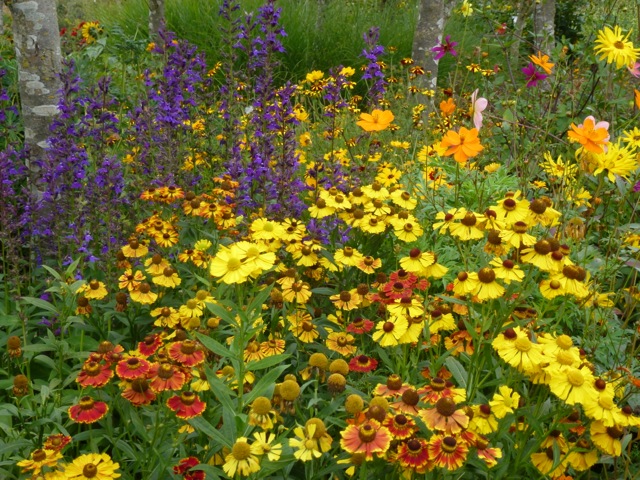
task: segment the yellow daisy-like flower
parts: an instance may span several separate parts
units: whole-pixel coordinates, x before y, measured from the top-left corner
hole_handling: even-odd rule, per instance
[[[497,278],[495,271],[488,267],[483,267],[477,274],[479,285],[478,289],[475,293],[479,300],[485,300],[499,298],[505,293],[505,289],[494,280]]]
[[[600,55],[600,60],[605,59],[608,64],[615,63],[617,68],[622,68],[626,66],[632,66],[637,60],[640,53],[640,49],[634,48],[633,42],[629,41],[630,31],[624,36],[622,30],[618,25],[613,28],[606,27],[599,31],[595,44],[594,50],[596,54]]]
[[[107,291],[104,283],[97,280],[92,280],[88,283],[83,285],[78,289],[76,293],[82,293],[86,299],[93,299],[98,300],[102,299],[107,296],[108,292]]]
[[[640,129],[637,127],[635,127],[631,130],[627,130],[623,132],[622,141],[626,143],[628,147],[636,149],[640,148]]]
[[[514,409],[518,408],[519,405],[520,395],[509,387],[503,385],[498,388],[499,393],[495,393],[489,404],[491,409],[491,413],[498,419],[504,418],[508,413],[514,413]]]
[[[268,460],[274,462],[279,460],[282,453],[282,446],[280,443],[276,443],[276,438],[275,434],[268,432],[255,432],[253,435],[256,441],[255,444],[259,445],[262,450],[264,455],[266,455]]]
[[[17,466],[21,467],[23,473],[30,471],[35,475],[39,474],[43,467],[53,467],[57,464],[58,460],[62,459],[62,455],[58,451],[46,449],[37,449],[31,453],[30,458],[17,462]]]
[[[573,405],[577,403],[584,404],[587,398],[597,398],[598,394],[594,386],[595,380],[591,371],[586,365],[580,368],[570,367],[561,367],[552,365],[545,370],[549,373],[549,387],[552,393],[569,405]]]
[[[578,166],[563,160],[562,156],[558,156],[557,160],[554,160],[549,151],[548,151],[543,154],[545,161],[539,164],[540,166],[548,176],[554,178],[572,180],[578,172]]]
[[[229,477],[233,477],[237,474],[243,476],[247,476],[260,470],[259,456],[264,453],[260,443],[256,442],[252,445],[249,444],[246,437],[239,437],[234,444],[230,453],[225,458],[225,462],[223,465],[223,470]]]
[[[398,317],[392,317],[385,321],[381,321],[376,325],[376,329],[373,335],[373,340],[380,344],[383,347],[398,345],[400,339],[406,332],[408,328],[408,320],[403,316]]]
[[[529,338],[528,332],[518,327],[508,329],[493,340],[492,345],[500,357],[507,363],[514,367],[526,373],[531,373],[536,372],[541,364],[545,363],[545,358],[543,354],[541,345],[532,342]]]
[[[95,454],[91,453],[80,456],[65,466],[64,474],[68,480],[108,480],[118,478],[122,475],[115,471],[119,468],[119,464],[112,461],[109,455],[105,454]]]
[[[512,261],[508,259],[503,261],[499,257],[495,257],[490,263],[491,266],[495,267],[493,270],[495,274],[496,278],[503,280],[505,284],[510,284],[512,282],[521,282],[524,278],[524,271]]]
[[[264,218],[260,218],[253,221],[250,227],[251,233],[251,238],[254,240],[267,240],[282,239],[285,234],[285,229],[281,224],[275,221]]]
[[[616,144],[610,143],[606,152],[596,155],[597,169],[593,172],[594,176],[606,171],[606,176],[612,183],[615,182],[615,177],[618,176],[627,180],[630,175],[638,169],[638,161],[631,145],[621,146],[619,142]]]
[[[220,281],[227,284],[244,283],[252,272],[242,261],[245,254],[241,249],[233,248],[221,247],[214,258],[211,261],[209,266],[211,275],[215,277],[221,277]]]
[[[622,448],[621,439],[624,435],[624,431],[621,426],[616,425],[608,427],[601,421],[593,421],[591,423],[590,430],[591,438],[593,442],[599,450],[606,454],[616,457],[620,456],[622,452]]]

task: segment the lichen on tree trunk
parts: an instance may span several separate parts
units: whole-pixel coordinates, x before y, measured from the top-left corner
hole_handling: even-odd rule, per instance
[[[157,37],[160,30],[165,22],[165,0],[149,0],[149,35],[152,39]]]
[[[14,0],[6,1],[13,18],[13,28],[14,42],[18,67],[18,75],[21,110],[25,133],[25,145],[29,148],[31,165],[44,154],[49,134],[49,127],[53,118],[58,114],[58,101],[61,84],[59,78],[61,67],[61,56],[59,32],[55,0]]]

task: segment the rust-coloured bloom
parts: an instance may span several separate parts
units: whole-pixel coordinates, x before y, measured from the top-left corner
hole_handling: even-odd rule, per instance
[[[184,458],[179,461],[178,465],[174,466],[173,469],[174,473],[181,475],[184,480],[204,480],[206,476],[205,472],[198,470],[192,470],[195,466],[201,463],[199,459],[195,457],[191,456],[191,457]]]
[[[438,400],[433,408],[422,410],[420,412],[420,416],[424,421],[426,426],[432,430],[436,430],[450,435],[459,433],[469,425],[469,418],[463,409],[457,407],[456,402],[451,398],[446,397]]]
[[[77,405],[71,406],[68,410],[69,417],[75,422],[89,424],[96,422],[105,416],[108,411],[108,406],[105,402],[99,401],[95,401],[91,396],[83,396]]]
[[[113,376],[113,372],[108,364],[101,364],[96,361],[90,360],[85,362],[76,380],[81,386],[86,387],[90,386],[96,388],[100,388],[106,385]]]
[[[157,393],[168,390],[176,391],[181,389],[186,381],[186,375],[179,367],[166,362],[161,363],[156,363],[152,364],[147,375],[149,381],[149,385],[152,390]]]
[[[143,341],[139,342],[138,347],[138,351],[143,355],[147,357],[154,354],[163,344],[162,339],[159,334],[152,334],[146,336]]]
[[[46,450],[60,451],[67,445],[71,442],[71,437],[63,434],[52,434],[47,437],[44,443],[43,448]]]
[[[167,400],[167,405],[171,410],[175,412],[177,417],[186,420],[199,415],[206,409],[206,403],[200,400],[198,396],[193,392],[187,391],[188,392],[183,392],[179,395],[175,395]]]
[[[455,160],[459,163],[464,164],[470,158],[477,156],[484,148],[481,144],[478,135],[478,130],[474,128],[470,130],[461,126],[459,133],[452,130],[447,132],[440,145],[443,149],[447,149],[443,155],[448,156],[453,155]]]
[[[376,453],[380,455],[385,453],[389,448],[391,443],[392,437],[388,429],[380,424],[376,419],[368,419],[360,425],[349,425],[341,434],[342,438],[340,442],[343,449],[352,454],[359,453],[364,453],[368,461],[374,458],[373,454]]]
[[[449,436],[445,437],[438,435],[434,435],[429,442],[428,448],[429,456],[434,465],[452,471],[461,467],[466,460],[469,449],[466,443],[459,439]]]
[[[17,336],[10,336],[7,341],[7,352],[11,358],[17,358],[21,356],[22,352],[21,343],[21,339]]]
[[[364,373],[372,371],[376,369],[379,362],[373,358],[366,355],[360,355],[351,359],[349,363],[349,369],[352,371],[362,372]]]
[[[131,380],[145,376],[148,372],[150,368],[150,363],[145,359],[137,357],[131,357],[121,360],[116,366],[116,374],[122,379]]]
[[[205,356],[204,352],[200,349],[195,341],[187,339],[187,340],[175,342],[169,347],[168,352],[169,357],[175,361],[180,363],[184,366],[191,367],[198,365],[204,362]]]
[[[138,378],[131,381],[125,381],[126,386],[121,396],[126,399],[135,406],[138,406],[150,404],[156,397],[156,395],[150,387],[146,378]]]
[[[428,442],[422,438],[416,437],[408,440],[408,441],[401,443],[398,448],[397,459],[398,463],[404,468],[410,469],[420,474],[425,473],[430,467],[429,463]]]
[[[395,440],[405,440],[412,437],[417,432],[418,428],[415,422],[411,417],[401,413],[397,414],[389,414],[382,424],[388,429]]]

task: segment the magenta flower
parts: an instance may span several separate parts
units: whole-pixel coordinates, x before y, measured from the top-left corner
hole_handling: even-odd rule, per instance
[[[639,181],[634,185],[633,190],[635,192],[640,192],[640,181]]]
[[[455,57],[458,54],[454,47],[458,45],[458,42],[450,41],[450,35],[447,35],[444,41],[430,50],[435,53],[434,60],[438,60],[445,56],[448,53]]]
[[[538,71],[531,61],[527,66],[522,69],[522,73],[523,73],[528,77],[526,86],[531,87],[536,86],[538,82],[547,78],[547,75],[543,73]]]

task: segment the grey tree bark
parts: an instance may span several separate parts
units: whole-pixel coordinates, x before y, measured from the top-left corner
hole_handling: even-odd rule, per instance
[[[533,13],[534,9],[534,0],[519,0],[517,5],[516,16],[514,24],[514,39],[509,51],[511,62],[512,64],[517,65],[519,61],[520,50],[520,46],[524,33],[525,28],[527,21]]]
[[[542,0],[535,5],[534,20],[535,46],[536,50],[548,55],[554,46],[555,20],[556,4],[556,0]]]
[[[163,24],[165,23],[165,0],[149,0],[149,34],[152,39],[157,38],[158,32]]]
[[[454,2],[442,0],[421,0],[419,10],[418,19],[414,35],[412,49],[412,58],[420,65],[422,65],[429,74],[422,76],[416,77],[416,85],[422,88],[435,88],[437,84],[438,68],[438,62],[433,59],[433,55],[431,49],[440,43],[442,39],[445,25],[453,7]]]
[[[58,76],[61,70],[61,56],[59,30],[55,0],[12,0],[7,3],[13,18],[13,32],[17,63],[21,111],[25,132],[25,144],[30,150],[30,162],[42,157],[47,144],[50,123],[58,113],[58,101],[61,84]]]

